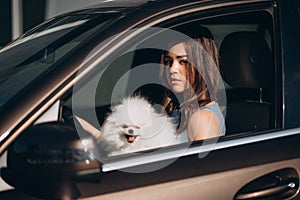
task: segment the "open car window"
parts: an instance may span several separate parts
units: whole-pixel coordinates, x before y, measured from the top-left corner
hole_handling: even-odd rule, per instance
[[[269,10],[255,10],[242,13],[225,14],[220,17],[208,17],[204,19],[196,14],[184,18],[162,23],[149,37],[137,37],[121,51],[115,53],[114,58],[105,63],[98,63],[98,70],[93,71],[93,75],[73,91],[73,95],[64,105],[70,109],[77,109],[80,125],[83,120],[93,127],[95,132],[94,136],[98,139],[101,155],[104,157],[144,151],[151,151],[184,143],[187,148],[194,141],[173,139],[180,137],[174,116],[167,113],[163,106],[163,101],[167,88],[161,81],[159,76],[162,56],[168,43],[164,30],[179,30],[185,26],[193,27],[202,26],[210,30],[216,43],[219,55],[219,61],[220,73],[222,82],[218,88],[222,98],[218,104],[225,119],[226,133],[220,137],[211,139],[215,142],[231,137],[240,136],[246,136],[276,129],[282,126],[280,100],[282,94],[276,92],[280,86],[276,81],[276,76],[274,52],[274,25]],[[142,96],[151,108],[151,112],[143,106],[139,107],[143,102],[136,100],[128,101],[128,98],[133,96]],[[144,142],[153,139],[163,128],[167,128],[164,136],[153,143]],[[125,110],[130,109],[129,115],[121,113],[118,109],[122,110],[120,106],[123,102],[127,106]],[[150,135],[141,136],[143,127],[147,127]],[[154,43],[160,43],[161,48],[155,48]],[[166,143],[160,144],[163,139],[170,138]],[[103,137],[103,131],[108,131],[107,136]],[[155,112],[156,121],[150,113]],[[159,124],[151,127],[151,123]],[[119,153],[110,153],[116,151]]]

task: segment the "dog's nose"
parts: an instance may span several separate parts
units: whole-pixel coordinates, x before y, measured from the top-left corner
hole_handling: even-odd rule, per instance
[[[134,133],[133,129],[129,129],[128,132],[129,134],[133,134]]]

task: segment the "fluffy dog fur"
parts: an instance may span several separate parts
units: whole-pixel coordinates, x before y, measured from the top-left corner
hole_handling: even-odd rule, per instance
[[[165,114],[161,114],[157,113],[150,103],[144,98],[140,96],[136,96],[132,97],[128,97],[123,99],[121,103],[111,108],[111,112],[107,117],[102,127],[102,135],[97,139],[101,147],[107,152],[109,156],[116,155],[150,149],[166,146],[172,144],[176,137],[176,128],[174,124],[172,124],[171,119]]]

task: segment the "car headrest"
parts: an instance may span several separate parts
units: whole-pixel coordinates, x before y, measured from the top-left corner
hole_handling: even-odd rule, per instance
[[[262,35],[256,32],[244,31],[239,32],[235,32],[228,35],[224,38],[220,47],[221,71],[224,79],[231,87],[238,88],[247,88],[256,89],[270,86],[273,82],[274,76],[274,71],[272,61],[272,54],[268,45]]]

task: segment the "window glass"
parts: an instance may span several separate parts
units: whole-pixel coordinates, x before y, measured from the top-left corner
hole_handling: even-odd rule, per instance
[[[69,52],[81,43],[86,38],[106,23],[112,15],[104,16],[99,22],[98,26],[91,26],[93,16],[85,15],[78,15],[80,16],[68,17],[68,16],[57,18],[32,32],[26,34],[10,44],[1,49],[0,61],[1,65],[0,70],[0,107],[16,94],[27,86],[35,79],[41,77],[41,74],[52,68]],[[31,49],[27,51],[23,49]]]

